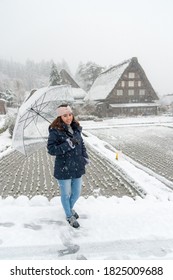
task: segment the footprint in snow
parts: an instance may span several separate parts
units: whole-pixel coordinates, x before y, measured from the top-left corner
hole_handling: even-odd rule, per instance
[[[41,224],[42,223],[48,224],[51,225],[49,224],[54,224],[58,226],[62,226],[67,224],[66,223],[62,221],[57,220],[45,219],[40,219]]]
[[[0,226],[7,227],[11,227],[15,225],[14,223],[8,222],[3,222],[5,223],[0,223]]]
[[[85,214],[80,214],[79,218],[84,219],[88,219],[88,216]]]
[[[24,224],[24,227],[27,228],[34,230],[38,230],[42,229],[42,226],[34,224]]]
[[[66,246],[67,248],[62,250],[58,250],[58,256],[62,256],[72,254],[74,254],[79,251],[80,247],[79,245],[75,244],[64,244],[65,248]]]

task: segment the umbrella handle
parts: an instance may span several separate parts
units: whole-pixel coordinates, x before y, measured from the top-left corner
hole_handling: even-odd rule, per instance
[[[28,110],[33,111],[38,115],[47,121],[47,122],[52,123],[50,121],[43,116],[38,112],[31,107],[31,108]]]

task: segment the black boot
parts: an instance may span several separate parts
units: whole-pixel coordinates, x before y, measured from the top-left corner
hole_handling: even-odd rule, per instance
[[[67,220],[72,227],[77,228],[80,226],[75,217],[74,216],[70,216],[72,217],[67,218]]]
[[[72,209],[71,211],[73,216],[77,219],[79,218],[79,214],[78,216],[77,212],[74,212],[76,211]]]

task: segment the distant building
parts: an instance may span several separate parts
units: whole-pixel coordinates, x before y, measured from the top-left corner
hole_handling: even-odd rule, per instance
[[[160,103],[167,106],[173,105],[173,94],[169,94],[162,96],[160,99]]]
[[[63,85],[67,84],[72,86],[74,88],[79,88],[79,86],[70,75],[65,69],[62,69],[60,72],[61,80],[61,84]]]
[[[7,113],[6,106],[6,100],[2,99],[0,99],[0,115],[5,115]]]
[[[166,112],[169,113],[173,114],[173,94],[167,94],[167,95],[160,97],[160,108],[161,110]]]
[[[157,114],[158,106],[159,106],[155,101],[159,99],[157,95],[149,81],[144,71],[138,61],[136,57],[134,57],[117,65],[112,67],[104,72],[100,74],[93,84],[88,94],[87,99],[92,102],[95,102],[96,110],[98,116],[103,117],[103,116],[110,117],[118,115],[148,115]]]
[[[83,103],[83,101],[86,95],[86,92],[81,88],[79,86],[74,80],[68,73],[66,70],[62,69],[59,73],[60,77],[60,84],[58,85],[69,85],[70,87],[69,93],[73,100],[73,103],[77,103],[78,104]],[[39,90],[35,89],[33,89],[26,98],[24,102],[26,102],[33,94]],[[59,86],[57,85],[53,86],[55,87]]]
[[[74,99],[74,102],[77,103],[83,103],[83,101],[86,96],[86,92],[81,88],[80,87],[69,74],[66,70],[62,69],[60,72],[61,80],[61,84],[64,85],[66,84],[71,86],[71,94]]]

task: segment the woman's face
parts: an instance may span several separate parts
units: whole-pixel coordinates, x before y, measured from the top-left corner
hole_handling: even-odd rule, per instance
[[[62,116],[61,115],[62,120],[65,124],[70,125],[72,122],[73,118],[73,114],[71,112],[70,114],[66,114]]]

